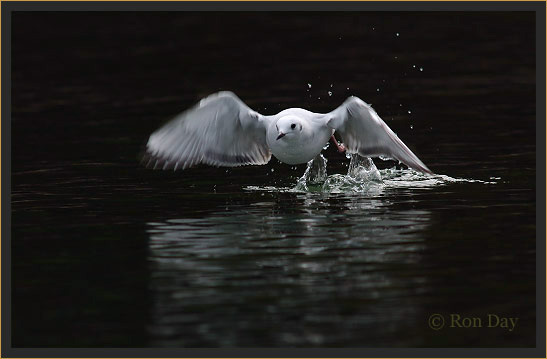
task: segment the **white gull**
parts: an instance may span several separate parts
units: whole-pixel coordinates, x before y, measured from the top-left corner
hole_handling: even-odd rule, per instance
[[[290,108],[270,116],[262,115],[248,107],[233,92],[219,92],[203,99],[195,106],[179,115],[151,135],[148,141],[146,151],[152,165],[166,169],[184,169],[201,163],[216,166],[262,165],[268,163],[272,154],[283,163],[296,164],[306,163],[318,156],[331,138],[340,152],[346,151],[351,154],[358,154],[365,157],[384,156],[394,158],[416,170],[427,173],[432,173],[422,161],[407,147],[369,105],[357,97],[350,97],[340,106],[333,111],[325,114],[315,113],[299,108]],[[334,137],[336,131],[340,136],[344,144],[339,144]]]

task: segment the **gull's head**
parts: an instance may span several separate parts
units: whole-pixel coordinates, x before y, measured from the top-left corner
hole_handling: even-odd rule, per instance
[[[299,117],[292,115],[288,115],[283,117],[282,117],[277,121],[276,126],[277,132],[278,134],[276,140],[280,140],[282,138],[290,139],[291,138],[298,138],[303,128],[301,119]]]

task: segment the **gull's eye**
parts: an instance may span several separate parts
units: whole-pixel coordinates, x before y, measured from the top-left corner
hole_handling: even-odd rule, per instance
[[[294,124],[291,124],[291,129],[295,129],[296,128],[296,124],[292,123]]]

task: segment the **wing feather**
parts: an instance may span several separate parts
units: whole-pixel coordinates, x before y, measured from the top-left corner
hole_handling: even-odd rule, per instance
[[[340,134],[348,152],[352,154],[356,153],[366,157],[387,156],[392,157],[404,163],[409,167],[422,172],[432,174],[428,167],[408,148],[377,114],[372,107],[357,97],[350,97],[339,107],[328,115],[327,125]]]
[[[209,96],[192,108],[180,114],[151,135],[147,143],[146,154],[150,159],[149,163],[155,163],[154,167],[185,169],[201,163],[216,166],[223,166],[260,165],[265,164],[271,159],[271,153],[266,143],[266,133],[268,118],[250,109],[234,94],[230,92],[221,92]]]

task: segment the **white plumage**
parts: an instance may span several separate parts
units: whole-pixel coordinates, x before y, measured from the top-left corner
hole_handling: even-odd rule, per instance
[[[179,115],[151,135],[147,144],[147,152],[154,167],[184,169],[202,163],[215,166],[261,165],[268,163],[272,154],[282,162],[290,164],[307,163],[318,155],[334,133],[338,132],[349,154],[357,153],[364,157],[387,156],[397,159],[413,169],[427,173],[432,173],[427,167],[396,135],[368,104],[356,97],[350,97],[339,107],[330,113],[324,114],[315,113],[299,108],[286,109],[275,115],[265,116],[253,111],[231,92],[219,92],[201,100],[199,104]]]

